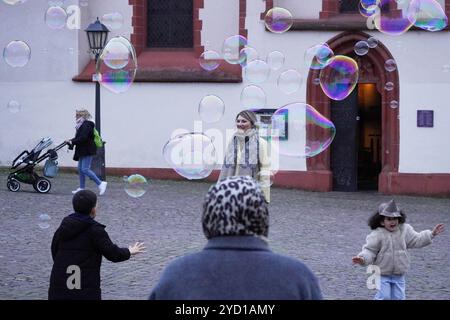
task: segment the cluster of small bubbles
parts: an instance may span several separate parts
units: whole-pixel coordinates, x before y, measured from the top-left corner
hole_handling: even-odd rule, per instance
[[[225,105],[222,99],[215,95],[207,95],[202,98],[199,104],[198,112],[203,122],[209,123],[213,123],[219,121],[223,115],[225,111]]]
[[[130,197],[137,198],[141,197],[146,193],[148,185],[147,179],[143,176],[138,174],[134,174],[127,177],[127,176],[124,177],[124,181],[125,185],[124,189],[125,191]]]
[[[355,45],[354,50],[357,55],[362,56],[367,54],[369,50],[369,45],[367,41],[358,41]]]
[[[274,7],[267,12],[265,16],[264,21],[266,28],[270,31],[274,33],[283,33],[287,31],[292,27],[293,23],[293,18],[291,13],[287,9],[278,7]]]
[[[273,70],[277,70],[283,67],[285,61],[285,57],[283,53],[279,51],[273,51],[269,53],[267,57],[267,62],[271,69]]]
[[[265,93],[263,89],[258,86],[254,85],[250,85],[245,87],[244,87],[241,93],[240,99],[241,105],[244,109],[248,109],[255,108],[260,109],[265,107],[267,98]]]
[[[20,41],[16,40],[11,42],[3,49],[3,57],[6,63],[12,67],[24,67],[28,63],[31,58],[31,50],[27,43]]]
[[[298,91],[300,88],[302,83],[302,79],[301,74],[296,70],[292,69],[282,72],[279,77],[277,82],[279,89],[283,92],[287,94],[291,94]]]
[[[212,71],[218,68],[220,64],[220,54],[217,52],[213,50],[207,50],[200,55],[199,59],[199,63],[202,68],[207,71]]]

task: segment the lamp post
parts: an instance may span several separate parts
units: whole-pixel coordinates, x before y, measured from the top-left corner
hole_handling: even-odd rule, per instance
[[[97,16],[97,20],[89,25],[85,30],[87,34],[89,44],[90,52],[95,56],[96,70],[98,74],[97,66],[97,62],[100,55],[106,44],[108,36],[109,30],[106,26],[101,23]],[[102,181],[105,181],[106,176],[105,167],[105,142],[102,147],[97,149],[97,154],[94,158],[92,164],[92,169]],[[100,84],[97,78],[96,82],[95,97],[95,125],[97,130],[101,135],[101,124],[100,101]]]

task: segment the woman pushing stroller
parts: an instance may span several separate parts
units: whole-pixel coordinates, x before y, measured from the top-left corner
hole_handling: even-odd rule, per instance
[[[75,137],[66,141],[69,145],[69,149],[73,149],[75,146],[75,151],[73,159],[78,162],[78,169],[80,185],[76,190],[72,191],[74,194],[81,190],[85,190],[85,176],[87,176],[96,183],[99,189],[99,195],[103,195],[106,190],[107,182],[100,180],[90,167],[94,156],[97,152],[97,148],[94,141],[94,132],[95,122],[89,121],[92,117],[90,113],[85,109],[81,109],[76,111],[75,115],[76,123],[76,132]]]

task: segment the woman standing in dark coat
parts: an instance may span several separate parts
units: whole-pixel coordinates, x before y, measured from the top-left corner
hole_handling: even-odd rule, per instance
[[[101,300],[100,277],[100,269],[103,256],[113,262],[120,262],[130,259],[130,256],[144,251],[143,243],[137,242],[128,248],[120,248],[112,242],[105,230],[105,226],[95,221],[97,196],[91,191],[87,190],[81,190],[74,195],[72,202],[75,213],[64,218],[54,235],[51,246],[51,251],[54,262],[50,277],[49,300]]]
[[[96,154],[97,150],[94,140],[94,134],[93,132],[95,125],[92,121],[88,120],[92,118],[88,111],[84,109],[76,110],[76,134],[74,138],[66,141],[72,150],[75,145],[75,153],[73,159],[78,162],[78,169],[80,184],[79,188],[73,191],[74,194],[79,191],[85,189],[85,176],[87,176],[96,183],[99,189],[99,195],[103,195],[106,189],[107,182],[101,181],[91,169],[90,169],[93,158]]]

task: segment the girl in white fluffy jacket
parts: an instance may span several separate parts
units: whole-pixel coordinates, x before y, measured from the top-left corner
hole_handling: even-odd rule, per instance
[[[421,232],[416,232],[411,225],[405,223],[405,216],[392,199],[390,202],[381,204],[378,211],[369,220],[369,226],[373,231],[367,236],[366,243],[363,247],[361,252],[356,256],[352,257],[353,263],[365,266],[373,264],[379,267],[380,275],[380,286],[374,298],[377,300],[401,300],[405,299],[405,277],[404,275],[410,266],[410,259],[407,249],[412,248],[420,248],[428,245],[432,242],[432,238],[444,231],[444,224],[438,224],[431,230],[425,230]]]

